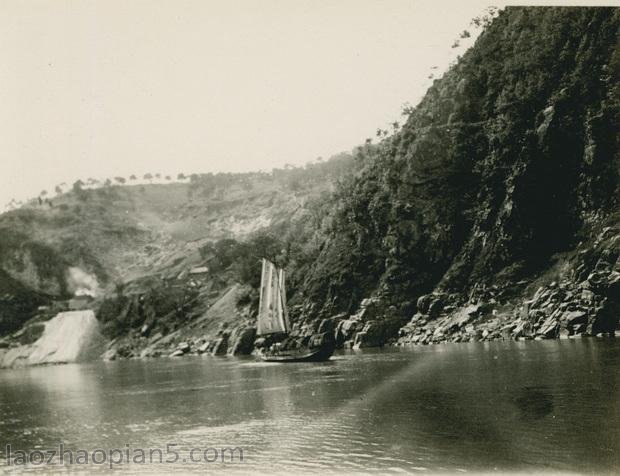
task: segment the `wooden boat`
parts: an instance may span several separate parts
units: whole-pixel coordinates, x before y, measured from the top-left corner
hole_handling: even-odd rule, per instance
[[[277,267],[270,261],[263,259],[262,264],[261,282],[257,328],[257,335],[275,337],[283,340],[287,338],[290,332],[290,326],[286,304],[285,273],[283,269]],[[260,355],[261,359],[267,362],[316,362],[328,360],[335,350],[335,343],[332,335],[320,335],[315,338],[310,338],[308,346],[302,346],[292,349],[281,348],[279,343],[273,344],[270,349],[263,350]]]
[[[263,361],[270,362],[319,362],[328,360],[332,355],[335,349],[335,346],[326,345],[314,350],[307,348],[272,352],[263,354],[261,357]]]

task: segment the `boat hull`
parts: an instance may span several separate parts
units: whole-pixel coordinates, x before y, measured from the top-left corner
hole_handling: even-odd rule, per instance
[[[293,351],[284,351],[276,353],[268,352],[261,354],[261,359],[266,362],[290,363],[301,362],[316,362],[327,361],[332,355],[335,349],[335,345],[328,344],[316,349],[301,349]]]

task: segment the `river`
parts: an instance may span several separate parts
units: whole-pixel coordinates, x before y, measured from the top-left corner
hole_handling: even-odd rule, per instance
[[[87,466],[54,462],[53,466],[42,464],[35,457],[27,466],[15,461],[15,451],[56,450],[62,442],[64,449],[103,450],[111,460],[114,448],[132,458],[112,467],[137,473],[202,471],[235,473],[262,472],[479,472],[483,471],[620,472],[620,341],[597,339],[577,340],[454,344],[336,354],[329,362],[318,364],[269,364],[250,359],[199,357],[72,364],[0,371],[0,471],[110,471],[110,463]],[[152,461],[142,464],[139,449],[151,451]],[[166,460],[178,458],[175,464],[159,463],[160,455]],[[11,445],[11,461],[7,461],[7,444]]]

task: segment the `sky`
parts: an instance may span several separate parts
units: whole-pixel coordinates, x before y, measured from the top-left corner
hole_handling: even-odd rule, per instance
[[[1,0],[0,13],[0,210],[9,200],[31,198],[61,182],[155,173],[165,174],[265,170],[291,163],[296,165],[351,149],[399,117],[403,103],[417,104],[432,81],[429,74],[439,75],[466,47],[450,48],[461,31],[472,30],[468,23],[494,1],[367,0]]]

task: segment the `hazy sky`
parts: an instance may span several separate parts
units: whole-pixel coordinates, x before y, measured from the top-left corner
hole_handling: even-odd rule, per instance
[[[31,197],[61,182],[159,172],[167,174],[268,169],[288,163],[300,164],[354,147],[399,116],[402,103],[417,103],[431,82],[428,76],[436,65],[439,73],[465,48],[451,49],[453,41],[486,6],[499,2],[476,1],[374,0],[249,0],[240,1],[116,0],[1,0],[0,13],[0,210],[9,199]]]

